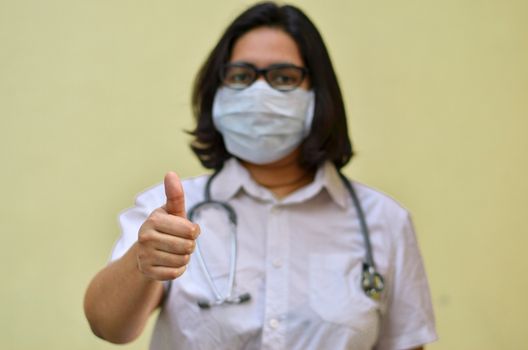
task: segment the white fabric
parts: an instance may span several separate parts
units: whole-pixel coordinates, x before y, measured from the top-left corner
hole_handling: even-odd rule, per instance
[[[365,248],[354,206],[333,165],[328,163],[321,167],[312,183],[280,200],[275,199],[272,193],[256,184],[245,169],[232,158],[212,183],[212,198],[231,203],[238,215],[238,235],[239,249],[235,293],[251,292],[252,301],[239,305],[228,305],[202,310],[195,303],[202,298],[214,299],[197,259],[192,258],[185,275],[173,281],[155,328],[151,344],[152,350],[175,349],[285,349],[289,350],[344,349],[408,349],[436,340],[434,319],[427,280],[416,239],[408,212],[390,198],[368,187],[353,182],[365,212],[378,271],[385,277],[386,287],[381,300],[377,302],[367,297],[360,287],[360,274]],[[228,275],[230,233],[222,212],[213,208],[203,214],[199,223],[202,230],[200,241],[204,258],[219,289],[224,293]],[[123,232],[113,251],[112,260],[122,256],[137,238],[138,229],[150,212],[165,203],[163,184],[159,185],[137,196],[136,206],[123,212],[120,217]],[[202,200],[207,175],[183,181],[187,209]]]

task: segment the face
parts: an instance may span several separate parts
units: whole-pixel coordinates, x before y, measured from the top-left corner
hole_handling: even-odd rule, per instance
[[[260,27],[247,32],[236,41],[232,50],[229,63],[248,63],[260,68],[266,68],[274,64],[292,64],[300,67],[304,67],[304,63],[296,43],[289,35],[279,28]],[[299,87],[308,90],[309,86],[308,78],[305,78]],[[258,79],[264,79],[262,76]]]

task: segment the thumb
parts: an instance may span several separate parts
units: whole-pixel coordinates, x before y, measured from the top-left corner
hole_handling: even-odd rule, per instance
[[[173,215],[182,217],[186,217],[185,206],[184,194],[182,185],[180,180],[177,174],[173,172],[168,172],[164,179],[164,183],[166,198],[166,209],[168,213]]]

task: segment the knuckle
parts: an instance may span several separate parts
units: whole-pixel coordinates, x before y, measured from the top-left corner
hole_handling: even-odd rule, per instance
[[[174,269],[169,272],[169,276],[171,279],[175,279],[179,277],[185,272],[186,268],[185,266],[182,267]]]
[[[191,235],[192,239],[196,239],[199,235],[201,231],[199,225],[197,224],[193,224],[191,230]]]
[[[156,213],[166,213],[166,211],[164,207],[162,206],[163,207],[159,207],[154,210],[153,210],[151,214]]]
[[[182,275],[184,275],[182,274],[186,271],[187,267],[185,266],[183,266],[179,268],[178,271],[178,277]]]
[[[140,232],[138,236],[138,241],[140,244],[144,244],[148,243],[154,239],[154,236],[152,232],[147,230],[148,231],[140,231]]]
[[[182,255],[181,257],[181,261],[182,265],[183,266],[187,265],[189,263],[190,257],[187,253],[186,255]]]
[[[186,245],[185,250],[185,252],[188,254],[190,254],[194,251],[195,247],[195,241],[193,240],[188,240],[185,245]]]
[[[146,222],[153,227],[157,227],[159,224],[162,218],[162,214],[158,211],[156,210],[147,218]]]

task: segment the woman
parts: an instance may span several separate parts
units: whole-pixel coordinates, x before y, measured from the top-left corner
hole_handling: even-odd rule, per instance
[[[151,349],[414,349],[436,339],[433,316],[426,276],[408,213],[391,199],[363,185],[352,183],[368,225],[375,262],[364,268],[368,243],[362,235],[360,213],[348,188],[349,183],[338,172],[352,157],[342,97],[328,54],[321,37],[311,21],[297,8],[262,2],[245,11],[229,26],[203,66],[196,81],[193,102],[197,122],[192,148],[204,166],[215,171],[215,175],[198,177],[181,182],[173,172],[166,175],[164,183],[139,195],[135,207],[124,212],[120,217],[123,233],[114,249],[111,263],[94,277],[86,293],[85,312],[95,334],[111,342],[122,343],[132,341],[140,334],[150,314],[159,307],[161,311],[152,338]],[[376,285],[364,289],[364,274],[371,270],[382,275],[372,275]],[[208,197],[216,202],[227,203],[227,210],[216,205],[195,206]],[[237,227],[229,223],[230,207],[234,213]]]

